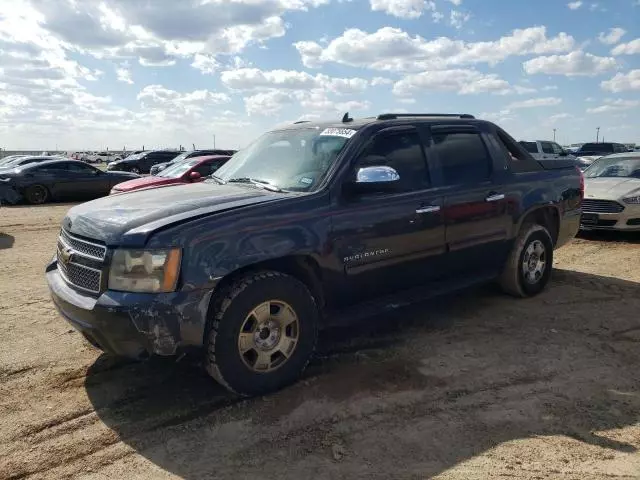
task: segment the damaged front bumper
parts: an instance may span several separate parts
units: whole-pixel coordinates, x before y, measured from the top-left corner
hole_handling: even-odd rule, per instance
[[[59,273],[57,263],[54,259],[46,268],[46,278],[54,304],[63,317],[94,346],[110,354],[137,359],[146,357],[152,354],[163,355],[175,355],[181,350],[193,347],[202,347],[209,303],[212,290],[197,290],[159,294],[149,294],[106,291],[97,298],[80,292],[69,286]]]

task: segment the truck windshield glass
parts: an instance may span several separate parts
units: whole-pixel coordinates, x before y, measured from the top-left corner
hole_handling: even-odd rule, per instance
[[[251,179],[268,184],[283,190],[296,191],[314,191],[348,141],[357,131],[350,129],[314,129],[297,129],[268,132],[246,147],[235,154],[226,164],[216,171],[215,176],[226,182],[244,179]]]
[[[607,158],[605,157],[598,160],[585,170],[584,175],[588,178],[618,177],[631,178],[636,178],[640,179],[640,157],[618,158]]]

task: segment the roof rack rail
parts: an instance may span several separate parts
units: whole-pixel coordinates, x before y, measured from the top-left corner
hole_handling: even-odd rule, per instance
[[[475,119],[474,115],[468,114],[451,114],[429,113],[384,113],[377,116],[377,120],[389,120],[401,118],[409,118],[416,117],[414,118],[425,117],[444,117],[466,119]]]
[[[307,120],[300,120],[293,122],[293,124],[309,123],[311,121]]]

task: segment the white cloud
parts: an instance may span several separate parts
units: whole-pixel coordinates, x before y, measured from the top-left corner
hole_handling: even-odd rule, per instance
[[[450,13],[450,23],[454,28],[459,29],[471,18],[471,14],[457,10],[452,10]]]
[[[607,91],[616,93],[626,91],[640,90],[640,69],[636,69],[625,74],[621,73],[616,74],[612,79],[601,82],[601,88]]]
[[[134,83],[132,79],[131,78],[131,73],[128,69],[124,68],[117,68],[116,70],[117,80],[125,83],[132,84]]]
[[[207,90],[197,90],[186,93],[175,91],[156,84],[144,87],[137,96],[143,108],[160,110],[166,116],[179,118],[186,117],[199,118],[206,107],[219,105],[232,101],[226,93],[214,92]]]
[[[571,76],[594,76],[604,73],[617,67],[617,61],[611,57],[600,57],[580,51],[575,51],[565,55],[542,56],[524,62],[523,66],[526,73],[531,75],[536,74],[560,75]]]
[[[353,66],[385,71],[415,71],[439,69],[455,66],[485,63],[494,65],[512,56],[520,56],[530,54],[542,54],[569,51],[574,47],[575,40],[564,32],[548,39],[545,27],[534,27],[514,30],[508,35],[494,41],[476,42],[466,42],[445,37],[439,37],[432,40],[427,40],[419,36],[412,36],[400,29],[391,27],[383,27],[373,33],[368,33],[358,29],[348,29],[341,36],[334,39],[325,47],[315,42],[308,41],[298,42],[294,44],[301,56],[303,64],[310,68],[316,68],[325,63],[333,62]]]
[[[393,82],[392,80],[387,78],[381,77],[374,77],[371,81],[371,85],[374,86],[378,86],[392,84]]]
[[[515,109],[532,108],[539,107],[554,106],[558,105],[562,103],[562,99],[555,97],[546,97],[542,98],[536,98],[515,102],[512,103],[507,106],[507,109]]]
[[[624,28],[616,27],[609,29],[608,33],[602,32],[599,34],[598,38],[600,42],[606,45],[613,45],[619,42],[624,35],[625,35],[626,31]]]
[[[317,90],[313,91],[307,91],[299,90],[290,92],[286,92],[281,90],[268,90],[270,91],[260,92],[245,98],[245,107],[249,116],[269,116],[277,113],[287,105],[296,104],[309,115],[315,118],[319,118],[328,114],[348,111],[351,112],[370,109],[371,105],[370,101],[358,101],[354,100],[343,102],[335,102],[328,98],[325,92]]]
[[[450,2],[456,6],[460,6],[462,4],[462,0],[449,0]]]
[[[597,107],[587,109],[587,113],[595,114],[599,113],[603,113],[616,112],[628,110],[640,107],[640,100],[609,99],[606,103]]]
[[[393,16],[404,19],[415,19],[420,17],[428,10],[436,12],[436,7],[434,2],[429,0],[370,0],[370,4],[372,11],[381,11]]]
[[[220,63],[216,59],[214,55],[206,54],[201,54],[199,53],[194,56],[194,60],[190,65],[195,68],[204,74],[212,74],[216,72],[220,67]]]
[[[364,91],[370,84],[367,80],[360,78],[334,78],[323,74],[311,75],[305,72],[281,70],[262,71],[256,68],[243,68],[222,72],[220,76],[222,82],[229,88],[242,91],[272,89],[298,90],[311,89],[322,89],[339,94],[351,94]]]
[[[616,56],[621,55],[629,55],[640,54],[640,38],[639,38],[632,41],[618,45],[612,49],[611,53]]]
[[[409,97],[421,93],[437,91],[450,91],[462,94],[476,94],[488,92],[497,93],[506,93],[511,90],[508,82],[500,78],[495,74],[484,74],[475,70],[453,69],[455,70],[426,71],[418,74],[412,74],[395,83],[393,89],[393,93],[399,96]]]
[[[583,2],[581,1],[575,1],[567,4],[568,8],[572,10],[576,10],[580,8],[583,4]]]

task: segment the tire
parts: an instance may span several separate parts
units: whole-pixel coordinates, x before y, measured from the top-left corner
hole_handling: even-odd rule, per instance
[[[311,358],[316,346],[319,313],[315,300],[305,285],[294,277],[274,271],[251,272],[240,278],[218,296],[212,304],[205,342],[205,368],[212,377],[230,391],[245,396],[254,396],[276,391],[295,382],[301,375]],[[287,350],[287,354],[267,348],[275,344],[275,349]],[[266,358],[271,368],[265,369],[266,363],[262,363]],[[291,318],[295,316],[296,322],[287,323]],[[270,301],[270,309],[264,306]],[[267,323],[271,327],[260,328]]]
[[[544,290],[550,280],[553,262],[553,240],[548,230],[540,224],[523,224],[510,253],[502,273],[499,279],[499,284],[504,292],[514,296],[523,298],[537,295]],[[536,259],[544,262],[543,270],[539,271],[540,264]],[[534,253],[535,257],[529,255]]]
[[[45,186],[41,185],[32,185],[26,189],[24,194],[26,201],[30,204],[34,205],[38,205],[46,203],[49,198],[49,192]]]

